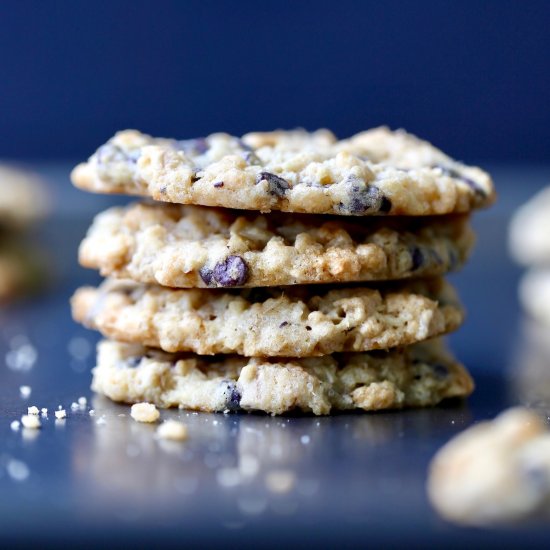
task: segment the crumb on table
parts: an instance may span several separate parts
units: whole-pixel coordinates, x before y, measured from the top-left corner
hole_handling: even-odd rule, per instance
[[[41,423],[39,418],[37,415],[38,413],[34,414],[33,412],[33,414],[23,415],[21,418],[21,422],[24,428],[32,429],[36,429],[41,428]]]
[[[159,419],[160,415],[159,411],[154,404],[153,404],[143,402],[132,405],[131,410],[131,414],[132,418],[138,422],[151,423],[155,422]]]

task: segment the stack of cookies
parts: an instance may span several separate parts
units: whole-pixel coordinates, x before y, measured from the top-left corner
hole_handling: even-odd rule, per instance
[[[448,352],[438,337],[459,327],[465,315],[453,289],[440,277],[463,266],[475,241],[467,218],[472,209],[489,205],[494,199],[493,184],[485,171],[456,162],[431,145],[407,133],[379,128],[339,141],[327,130],[310,133],[300,130],[248,134],[239,139],[223,133],[186,141],[153,138],[135,131],[120,132],[71,173],[74,184],[84,190],[142,196],[149,200],[107,210],[97,216],[79,250],[80,262],[109,278],[98,288],[80,288],[71,300],[75,319],[109,338],[99,344],[92,389],[120,402],[151,402],[159,406],[208,411],[257,410],[279,415],[293,409],[325,415],[334,410],[368,410],[435,405],[445,398],[468,395],[474,386],[468,373]]]

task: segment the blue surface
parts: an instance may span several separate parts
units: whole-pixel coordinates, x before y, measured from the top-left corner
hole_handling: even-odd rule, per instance
[[[304,416],[277,418],[260,415],[195,415],[163,410],[163,417],[180,417],[189,425],[190,437],[185,445],[163,445],[154,440],[151,426],[139,425],[128,417],[128,408],[94,396],[88,391],[93,353],[78,362],[67,348],[74,337],[83,338],[92,346],[98,336],[72,323],[67,299],[78,285],[99,280],[97,274],[76,266],[76,248],[93,214],[108,204],[127,200],[84,194],[69,187],[67,176],[69,165],[36,166],[47,177],[57,198],[55,215],[36,235],[49,255],[56,276],[48,293],[0,311],[0,358],[4,358],[17,335],[24,335],[38,352],[37,362],[29,372],[15,371],[0,361],[0,548],[33,543],[39,547],[125,544],[130,547],[149,544],[239,547],[302,546],[306,543],[328,546],[392,546],[466,548],[546,547],[550,536],[549,526],[540,523],[496,529],[465,529],[443,522],[429,506],[424,488],[429,461],[438,448],[460,430],[478,420],[490,418],[509,405],[527,402],[546,414],[550,414],[550,384],[529,374],[527,359],[536,351],[524,336],[515,292],[519,271],[506,257],[506,233],[512,209],[550,179],[550,167],[497,165],[490,168],[502,192],[497,207],[475,216],[480,242],[470,265],[454,279],[469,310],[468,323],[451,339],[455,353],[471,370],[477,382],[477,390],[467,403],[451,403],[435,409],[371,414],[344,414],[320,419]],[[11,431],[8,425],[33,404],[50,409],[50,416],[34,439]],[[292,476],[290,490],[280,493],[269,488],[268,476],[281,471]],[[11,459],[23,461],[30,470],[27,480],[13,481],[7,469]],[[70,414],[65,424],[56,424],[51,413],[61,403]],[[232,487],[223,473],[236,468],[249,473]],[[72,412],[69,405],[83,394],[89,398],[87,410]],[[24,383],[32,387],[31,398],[23,401],[17,388]],[[95,423],[104,414],[105,426]],[[86,411],[93,406],[95,418]],[[548,355],[541,358],[550,367]]]
[[[329,127],[342,137],[381,123],[404,128],[430,140],[459,159],[548,160],[550,113],[548,94],[550,87],[550,3],[543,0],[497,0],[449,2],[436,0],[400,1],[267,1],[263,2],[103,0],[84,2],[18,0],[0,3],[0,157],[37,158],[84,158],[118,129],[129,127],[168,137],[194,137],[222,130],[238,134],[255,129],[303,126],[308,128]]]

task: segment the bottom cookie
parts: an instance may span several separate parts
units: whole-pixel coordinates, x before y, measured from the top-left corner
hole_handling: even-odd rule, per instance
[[[171,354],[134,344],[126,344],[106,340],[99,343],[97,365],[93,372],[92,389],[114,400],[129,403],[147,401],[163,408],[174,407],[212,412],[222,412],[242,410],[281,414],[291,410],[299,410],[319,415],[329,414],[333,410],[363,409],[369,411],[407,407],[433,406],[447,398],[468,396],[473,390],[473,382],[467,371],[450,355],[441,341],[436,339],[397,350],[386,352],[351,353],[320,357],[295,359],[246,358],[234,355],[222,356],[200,356],[189,354]]]

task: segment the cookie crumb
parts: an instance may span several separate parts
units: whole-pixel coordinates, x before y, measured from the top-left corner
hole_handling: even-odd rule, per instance
[[[96,415],[95,414],[95,410],[94,409],[90,409],[89,411],[89,415],[92,416]]]
[[[47,417],[48,411],[48,409],[46,408],[42,408],[41,410],[41,414],[43,417]]]
[[[149,403],[143,402],[132,405],[131,410],[131,415],[134,420],[138,422],[151,423],[155,422],[160,418],[160,414],[155,405]]]
[[[55,415],[56,419],[63,419],[67,417],[66,411],[63,409],[55,411]]]
[[[24,428],[33,429],[37,429],[41,428],[41,424],[40,420],[37,415],[39,413],[32,413],[28,415],[23,415],[21,418],[21,422]]]
[[[75,411],[76,410],[79,408],[79,404],[75,402],[72,402],[71,405],[71,410]]]
[[[156,431],[156,436],[161,439],[164,439],[176,441],[183,441],[187,439],[188,433],[187,426],[180,422],[175,420],[168,420],[159,425]]]
[[[100,417],[96,422],[97,425],[102,425],[106,424],[106,421],[104,417]]]
[[[87,404],[87,400],[86,397],[82,396],[78,398],[78,404],[80,408],[85,408]]]
[[[32,391],[31,387],[26,385],[22,385],[19,389],[21,397],[25,399],[29,398],[32,392]]]
[[[28,415],[39,415],[40,411],[39,410],[36,406],[30,406],[32,407],[28,407]]]
[[[16,431],[18,431],[20,427],[20,422],[17,420],[15,420],[11,422],[10,426],[11,430]]]

